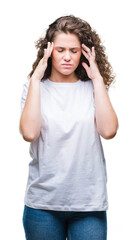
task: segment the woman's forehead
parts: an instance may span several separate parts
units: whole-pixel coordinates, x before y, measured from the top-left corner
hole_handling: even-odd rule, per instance
[[[60,32],[62,33],[58,33],[55,38],[54,41],[54,45],[59,46],[63,45],[62,46],[64,47],[65,46],[70,46],[70,48],[76,47],[80,47],[80,43],[78,37],[74,34],[70,33],[66,33]]]

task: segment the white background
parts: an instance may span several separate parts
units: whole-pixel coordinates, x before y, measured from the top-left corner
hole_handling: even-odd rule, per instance
[[[108,186],[109,207],[108,212],[108,240],[138,239],[137,223],[138,207],[138,173],[138,144],[137,140],[138,128],[138,116],[137,112],[138,96],[138,76],[137,72],[138,58],[138,40],[137,25],[138,19],[136,1],[118,0],[104,0],[66,1],[59,0],[54,2],[45,0],[33,1],[26,0],[22,1],[17,0],[9,1],[4,0],[0,7],[0,93],[0,145],[1,149],[0,170],[0,217],[1,221],[0,226],[0,236],[2,240],[16,239],[21,240],[25,239],[22,221],[23,203],[28,172],[28,164],[30,160],[29,151],[29,144],[23,140],[19,132],[20,105],[20,101],[23,85],[27,80],[27,76],[36,57],[36,51],[34,43],[43,33],[46,28],[58,17],[68,14],[73,14],[86,20],[95,28],[101,37],[106,49],[107,54],[116,74],[116,82],[114,86],[110,91],[110,98],[119,118],[119,128],[118,133],[114,139],[110,140],[102,140],[107,163],[108,181],[107,188]]]

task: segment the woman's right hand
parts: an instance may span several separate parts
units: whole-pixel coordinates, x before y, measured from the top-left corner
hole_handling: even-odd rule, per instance
[[[46,49],[44,49],[44,55],[43,57],[39,62],[32,76],[30,77],[33,79],[41,81],[42,77],[43,78],[45,71],[47,67],[48,58],[50,57],[53,50],[53,41],[52,43],[50,42],[49,41]]]

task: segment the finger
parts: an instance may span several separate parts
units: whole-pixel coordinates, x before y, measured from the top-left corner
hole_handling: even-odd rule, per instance
[[[53,42],[49,42],[48,45],[47,49],[47,53],[48,57],[50,57],[53,49]]]
[[[91,57],[92,53],[90,49],[84,44],[82,44],[82,48],[84,55],[86,52],[88,56]],[[85,54],[85,56],[86,56],[86,55]]]
[[[87,52],[91,51],[90,50],[85,44],[82,44],[82,48]]]
[[[87,60],[89,60],[89,56],[82,48],[82,52],[84,56],[85,56]]]
[[[46,60],[49,58],[52,52],[53,48],[53,43],[48,42],[47,47],[48,48],[44,49],[44,55],[43,59]]]
[[[83,66],[87,73],[88,75],[89,67],[85,62],[82,62],[82,66]]]
[[[50,57],[51,55],[53,50],[54,44],[55,43],[51,42],[50,51]]]
[[[96,55],[94,46],[93,48],[92,46],[92,55],[94,58],[95,60]]]
[[[46,61],[47,61],[48,55],[47,49],[44,49],[44,53],[43,60]]]
[[[47,57],[49,57],[50,49],[50,47],[51,43],[49,42],[48,41],[47,48]]]

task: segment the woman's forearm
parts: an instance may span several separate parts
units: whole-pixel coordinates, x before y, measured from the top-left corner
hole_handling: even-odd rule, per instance
[[[44,54],[34,71],[32,77],[31,75],[29,90],[28,88],[28,93],[24,108],[21,116],[20,123],[20,131],[22,134],[24,139],[27,141],[31,142],[35,140],[39,137],[40,133],[41,123],[41,115],[40,96],[40,82],[44,75],[45,71],[47,67],[47,63],[48,59],[51,55],[53,48],[53,41],[52,43],[48,42],[47,47],[48,48],[44,49]]]
[[[99,79],[95,79],[95,81],[93,81],[94,89],[95,106],[96,110],[96,123],[97,129],[99,133],[102,137],[106,139],[110,139],[114,137],[116,134],[118,126],[118,120],[115,112],[113,108],[107,93],[107,91],[104,84],[103,79],[102,77],[99,77]]]
[[[20,120],[20,130],[24,139],[29,142],[31,142],[37,139],[40,134],[41,119],[40,100],[40,81],[32,78],[31,77],[30,82],[27,98],[25,104]]]

